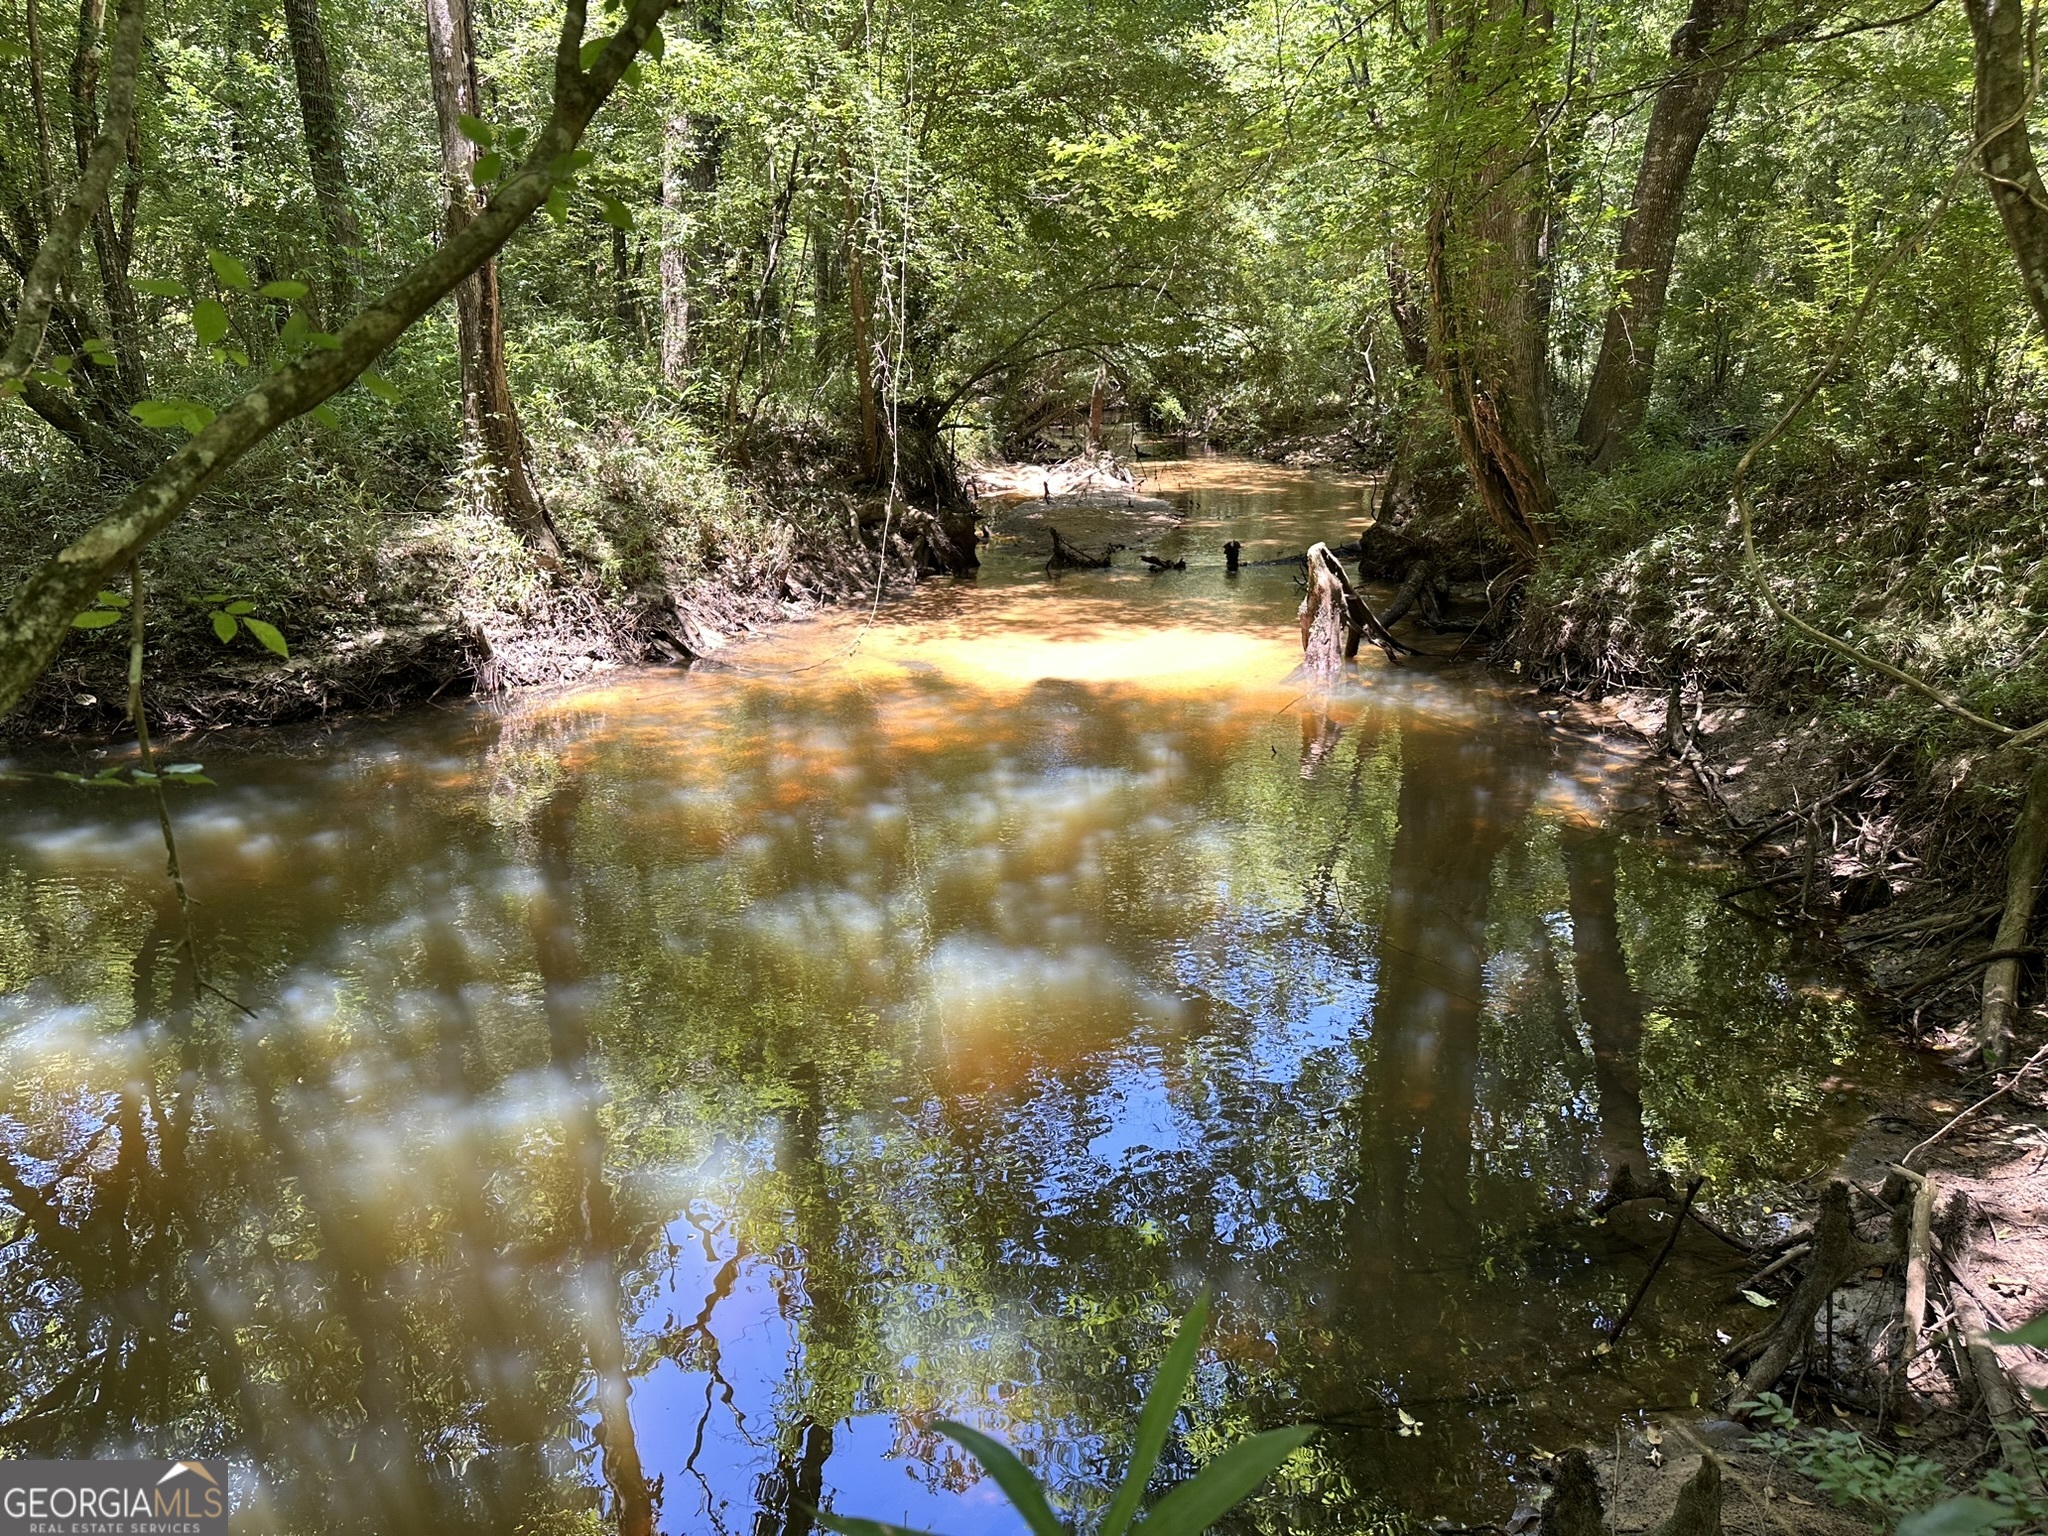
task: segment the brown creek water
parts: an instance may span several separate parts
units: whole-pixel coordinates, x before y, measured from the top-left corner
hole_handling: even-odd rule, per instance
[[[637,673],[557,696],[177,747],[219,782],[175,799],[209,986],[195,992],[151,808],[140,795],[17,781],[0,810],[0,1447],[12,1455],[220,1455],[235,1469],[242,1530],[575,1532],[612,1528],[636,1458],[666,1533],[806,1533],[812,1504],[962,1536],[1025,1529],[933,1420],[962,1418],[1016,1445],[1073,1514],[1099,1509],[1174,1321],[1207,1286],[1217,1313],[1159,1485],[1251,1430],[1312,1418],[1328,1428],[1244,1513],[1242,1530],[1353,1534],[1416,1519],[1502,1520],[1531,1487],[1531,1455],[1712,1390],[1715,1331],[1750,1332],[1740,1257],[1691,1228],[1619,1349],[1595,1351],[1669,1230],[1640,1208],[1597,1224],[1584,1211],[1622,1161],[1706,1173],[1705,1207],[1722,1221],[1766,1228],[1785,1185],[1827,1164],[1860,1121],[1878,1058],[1850,998],[1782,933],[1715,898],[1739,878],[1660,822],[1649,777],[1627,749],[1563,730],[1530,692],[1473,666],[1367,659],[1336,698],[1301,695],[1292,567],[1220,568],[1226,537],[1257,561],[1356,533],[1372,489],[1358,480],[1216,459],[1156,467],[1139,496],[1001,508],[981,576],[734,645],[721,667]],[[1045,574],[1046,520],[1082,544],[1127,543],[1117,570]],[[1146,575],[1137,551],[1189,557],[1186,573]]]

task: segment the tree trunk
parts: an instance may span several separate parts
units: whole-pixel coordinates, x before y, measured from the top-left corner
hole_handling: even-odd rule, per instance
[[[1542,443],[1547,341],[1537,279],[1546,185],[1540,155],[1534,145],[1501,140],[1474,154],[1461,143],[1449,150],[1451,165],[1440,175],[1426,229],[1426,269],[1432,324],[1431,344],[1438,380],[1475,488],[1483,505],[1509,543],[1528,560],[1541,554],[1555,506]],[[1474,91],[1472,55],[1484,53],[1487,73],[1516,69],[1516,54],[1543,30],[1508,0],[1466,0],[1458,21],[1465,42],[1446,53],[1441,90],[1453,97]],[[1474,43],[1494,28],[1519,28],[1501,46],[1478,49]]]
[[[880,443],[868,298],[865,280],[865,253],[855,201],[849,189],[846,201],[848,284],[848,297],[852,335],[852,356],[860,419],[860,467],[864,479],[873,480],[877,474],[880,452]]]
[[[527,445],[512,396],[505,362],[503,310],[495,256],[484,262],[455,289],[465,429],[488,474],[487,504],[549,562],[559,562],[563,548],[531,474]],[[453,241],[477,216],[485,202],[472,180],[477,148],[461,131],[460,118],[477,115],[478,85],[469,0],[426,0],[428,42],[446,197],[445,237]]]
[[[1102,448],[1108,373],[1106,364],[1099,364],[1091,386],[1086,443],[1086,451],[1092,454],[1100,452]]]
[[[2026,115],[2033,98],[2028,74],[2030,53],[2026,7],[2018,0],[1963,0],[1973,33],[1975,68],[1975,135],[1982,145],[1981,164],[2019,269],[2027,297],[2044,329],[2048,329],[2048,197],[2033,152]]]
[[[354,309],[358,289],[354,252],[362,240],[351,205],[345,158],[345,138],[317,0],[284,0],[284,13],[290,43],[309,170],[322,221],[327,250],[328,276],[325,313],[330,326]]]
[[[699,184],[706,156],[694,140],[691,118],[678,112],[664,121],[662,143],[662,198],[664,217],[659,263],[661,318],[661,371],[665,384],[680,390],[692,357],[692,285],[687,243],[690,194],[708,190]]]
[[[117,363],[117,376],[129,402],[147,395],[147,380],[142,361],[135,297],[127,275],[132,250],[123,242],[113,220],[107,195],[102,187],[90,212],[93,247]],[[97,96],[102,60],[101,40],[106,18],[105,0],[81,0],[78,28],[78,43],[70,74],[74,138],[81,180],[85,178],[100,131]]]
[[[32,111],[35,121],[40,210],[43,230],[48,231],[55,217],[55,178],[51,124],[48,106],[39,13],[41,0],[25,0],[25,27]]]
[[[1607,470],[1620,460],[1626,438],[1642,424],[1653,379],[1655,351],[1692,169],[1731,69],[1747,15],[1747,0],[1694,0],[1669,44],[1674,73],[1657,96],[1646,135],[1630,211],[1621,226],[1616,261],[1619,289],[1606,317],[1600,349],[1576,438],[1594,467]]]

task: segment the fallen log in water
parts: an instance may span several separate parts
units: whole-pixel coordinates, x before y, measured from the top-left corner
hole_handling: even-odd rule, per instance
[[[1063,537],[1057,529],[1048,526],[1053,551],[1047,565],[1047,569],[1106,569],[1112,565],[1113,555],[1125,547],[1114,543],[1106,545],[1101,556],[1092,556]]]

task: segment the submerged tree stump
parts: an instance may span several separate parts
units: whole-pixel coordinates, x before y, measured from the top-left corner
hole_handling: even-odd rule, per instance
[[[1360,641],[1369,635],[1391,661],[1412,650],[1396,640],[1372,613],[1363,599],[1354,591],[1338,559],[1325,543],[1318,542],[1307,551],[1306,562],[1308,587],[1298,614],[1304,654],[1301,672],[1310,682],[1328,687],[1341,675],[1343,664],[1355,658]]]

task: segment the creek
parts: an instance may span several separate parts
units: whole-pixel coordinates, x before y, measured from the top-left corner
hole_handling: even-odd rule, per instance
[[[1159,466],[1133,495],[1003,505],[979,577],[740,642],[697,670],[633,673],[553,696],[176,745],[218,782],[174,798],[209,982],[250,1012],[194,990],[152,811],[143,796],[50,783],[10,786],[0,813],[0,1140],[13,1214],[0,1214],[0,1442],[13,1455],[224,1455],[259,1528],[569,1530],[534,1513],[625,1476],[629,1441],[670,1533],[805,1533],[810,1503],[958,1535],[1024,1530],[933,1419],[962,1418],[1012,1443],[1072,1507],[1122,1465],[1145,1386],[1175,1320],[1206,1285],[1218,1311],[1165,1471],[1178,1475],[1247,1431],[1312,1417],[1330,1427],[1251,1508],[1267,1531],[1357,1533],[1385,1514],[1497,1521],[1529,1494],[1531,1456],[1712,1388],[1716,1333],[1753,1329],[1738,1255],[1691,1233],[1617,1350],[1595,1351],[1669,1230],[1640,1208],[1596,1224],[1584,1212],[1622,1162],[1701,1172],[1714,1219],[1767,1231],[1789,1184],[1828,1164],[1861,1122],[1884,1059],[1846,989],[1778,929],[1716,898],[1741,876],[1669,829],[1640,750],[1565,726],[1528,690],[1468,663],[1363,660],[1357,684],[1319,701],[1296,684],[1295,567],[1221,568],[1226,538],[1256,562],[1355,536],[1373,488],[1361,479],[1208,458]],[[1111,571],[1044,572],[1047,522],[1083,546],[1131,545]],[[1191,565],[1156,577],[1135,564],[1140,549]]]

